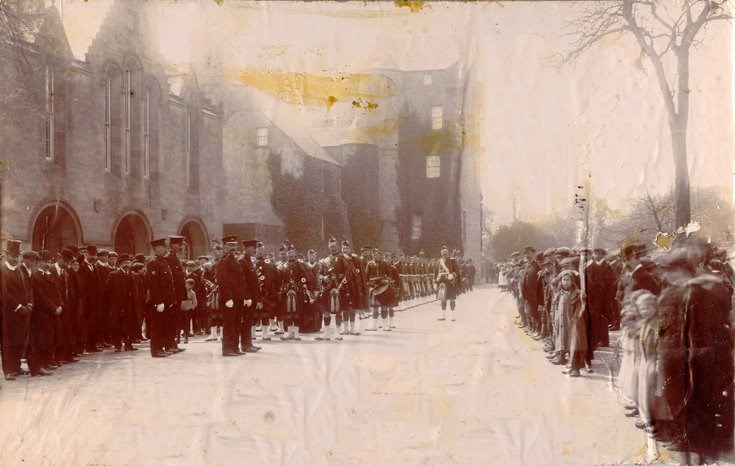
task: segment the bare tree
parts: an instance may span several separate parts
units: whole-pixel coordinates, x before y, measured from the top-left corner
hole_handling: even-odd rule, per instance
[[[685,226],[691,221],[690,188],[687,160],[687,133],[690,99],[689,81],[690,77],[690,51],[707,24],[715,21],[732,19],[730,0],[621,0],[612,2],[591,2],[584,12],[566,26],[574,40],[572,48],[567,55],[567,60],[575,59],[602,40],[630,35],[635,39],[641,50],[641,55],[650,59],[667,112],[675,169],[675,183],[674,190],[676,226]],[[666,66],[671,60],[672,66]]]

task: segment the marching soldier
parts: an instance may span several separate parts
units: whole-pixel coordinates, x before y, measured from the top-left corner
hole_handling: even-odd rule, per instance
[[[348,240],[343,240],[341,250],[345,260],[345,264],[349,270],[349,276],[352,276],[349,290],[350,304],[349,309],[346,309],[347,314],[343,323],[343,330],[341,334],[346,335],[360,335],[355,326],[356,308],[362,309],[367,307],[367,299],[362,290],[366,287],[364,276],[364,271],[361,270],[361,264],[358,256],[352,253],[352,248]],[[348,324],[347,320],[349,320],[349,331]]]
[[[454,313],[460,275],[458,266],[456,260],[449,257],[449,251],[446,246],[442,246],[441,251],[441,256],[435,274],[435,282],[438,285],[444,284],[445,288],[445,300],[441,301],[442,315],[438,320],[442,321],[446,320],[446,301],[449,301],[452,314],[452,321],[455,321]]]

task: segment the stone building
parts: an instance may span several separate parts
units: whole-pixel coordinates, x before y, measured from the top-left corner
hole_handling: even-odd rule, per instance
[[[155,237],[177,234],[186,236],[190,255],[206,252],[211,238],[221,236],[221,218],[218,206],[222,200],[222,119],[217,109],[207,104],[193,74],[167,74],[164,61],[156,54],[155,35],[147,20],[147,4],[140,2],[114,2],[105,14],[90,44],[71,44],[58,9],[38,4],[36,9],[19,12],[32,20],[33,29],[0,44],[4,93],[0,108],[3,144],[0,148],[0,159],[7,161],[9,169],[2,174],[2,235],[22,240],[26,248],[58,250],[68,244],[94,244],[124,252],[149,252],[148,242]]]

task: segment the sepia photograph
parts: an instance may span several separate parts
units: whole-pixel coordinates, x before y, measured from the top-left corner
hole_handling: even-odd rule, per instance
[[[69,0],[0,0],[0,465],[163,465],[384,466],[731,465],[735,464],[735,79],[735,4],[731,0],[439,1]]]

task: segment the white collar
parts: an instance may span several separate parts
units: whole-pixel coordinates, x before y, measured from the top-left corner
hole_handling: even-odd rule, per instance
[[[10,262],[5,261],[5,266],[12,271],[15,271],[17,269],[17,265],[13,266],[9,263]]]
[[[63,271],[63,269],[57,264],[59,263],[54,263],[54,266],[58,274],[61,275]]]

